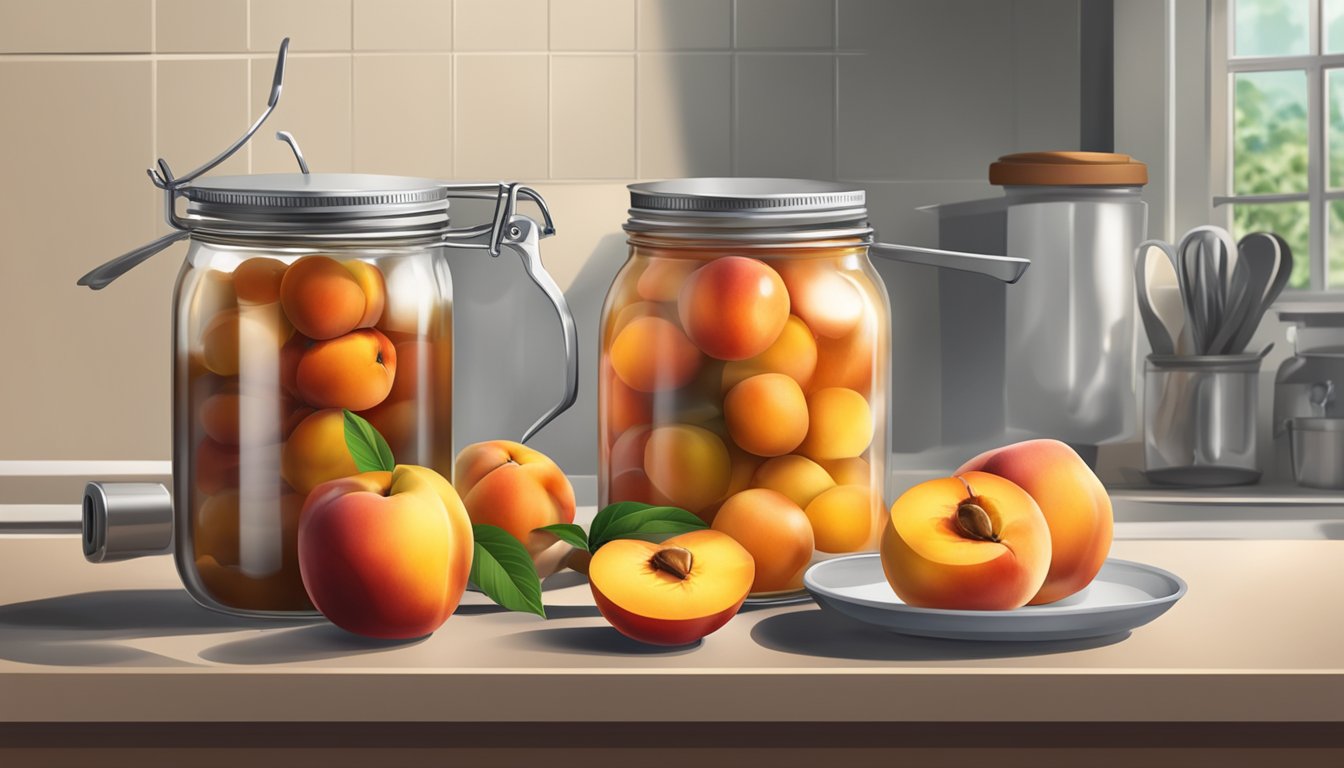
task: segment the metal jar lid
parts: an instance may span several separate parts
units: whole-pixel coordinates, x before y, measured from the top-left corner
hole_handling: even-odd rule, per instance
[[[625,230],[632,234],[651,234],[662,238],[778,242],[806,241],[871,236],[872,230],[868,223],[864,189],[840,183],[800,179],[764,178],[690,178],[629,185],[631,204]]]
[[[195,232],[228,235],[254,235],[281,234],[323,237],[408,237],[436,235],[448,227],[449,190],[442,183],[422,178],[360,174],[316,173],[285,173],[201,178],[181,192],[188,201],[186,217]]]

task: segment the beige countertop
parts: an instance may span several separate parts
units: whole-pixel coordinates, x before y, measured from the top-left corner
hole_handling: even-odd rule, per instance
[[[1165,615],[1125,636],[1082,641],[1003,645],[911,638],[881,632],[805,605],[747,609],[724,628],[692,648],[647,648],[619,636],[596,612],[586,583],[574,573],[551,578],[544,597],[551,619],[502,612],[474,593],[431,638],[407,643],[368,642],[320,622],[269,623],[221,616],[196,606],[182,588],[168,556],[95,566],[84,561],[76,537],[11,534],[0,540],[0,723],[357,721],[410,722],[922,721],[1231,722],[1344,722],[1344,541],[1116,541],[1112,556],[1158,565],[1185,578],[1190,592]]]

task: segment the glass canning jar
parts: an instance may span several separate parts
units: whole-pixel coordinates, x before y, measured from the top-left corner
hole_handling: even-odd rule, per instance
[[[687,179],[632,185],[630,218],[625,227],[631,254],[609,289],[602,314],[599,383],[599,503],[634,501],[683,507],[737,539],[756,559],[755,597],[786,597],[801,590],[803,571],[816,556],[875,550],[885,525],[891,325],[887,293],[869,258],[870,253],[918,263],[984,272],[1014,280],[1024,267],[1020,260],[872,244],[863,190],[835,183],[782,179]]]

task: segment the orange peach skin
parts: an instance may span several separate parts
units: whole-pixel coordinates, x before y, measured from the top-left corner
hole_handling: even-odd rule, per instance
[[[1024,606],[1038,590],[1049,566],[1051,554],[1049,533],[1045,520],[1034,500],[1018,486],[998,476],[972,471],[961,475],[928,481],[911,488],[893,504],[880,546],[880,556],[886,578],[899,598],[911,606],[947,609],[980,610],[1008,610]],[[994,523],[1000,542],[970,539],[959,534],[954,521],[959,504],[968,497],[967,486]]]
[[[660,544],[632,539],[619,539],[606,544],[593,554],[588,568],[591,590],[599,612],[621,633],[637,641],[659,645],[683,645],[697,641],[722,627],[736,614],[744,602],[754,580],[754,565],[751,555],[729,536],[710,530],[700,530],[676,536]],[[692,552],[692,569],[684,580],[651,566],[650,561],[656,552],[667,547],[680,547]]]
[[[875,430],[871,410],[863,396],[853,390],[838,387],[817,390],[807,397],[808,429],[806,437],[798,447],[798,452],[815,460],[825,460],[857,457],[869,447]]]
[[[385,400],[392,389],[397,372],[398,360],[396,348],[389,339],[377,330],[363,329],[329,340],[319,341],[305,351],[298,364],[295,381],[299,395],[306,403],[318,408],[346,408],[357,411],[372,408]]]
[[[644,469],[655,489],[677,506],[695,512],[723,499],[731,481],[731,457],[722,439],[711,430],[691,425],[673,424],[654,428],[645,445]]]
[[[469,577],[474,545],[470,520],[456,492],[442,476],[426,468],[402,465],[389,472],[371,472],[331,481],[312,489],[301,513],[298,537],[298,554],[303,583],[314,604],[332,623],[354,633],[379,638],[414,638],[430,634],[447,620],[460,602]]]
[[[548,551],[560,541],[552,534],[534,530],[547,525],[574,522],[575,501],[573,489],[563,472],[552,460],[541,453],[516,442],[498,440],[478,443],[466,447],[459,453],[454,466],[454,485],[461,495],[472,523],[499,526],[524,544],[543,578],[561,566]],[[543,573],[543,564],[548,564],[549,570]]]
[[[760,260],[736,256],[716,258],[696,270],[686,280],[678,299],[678,314],[686,334],[699,349],[712,357],[722,360],[742,360],[761,354],[777,340],[789,317],[789,297],[783,281],[771,267]]]
[[[280,287],[284,273],[287,267],[283,262],[276,259],[264,257],[253,257],[242,262],[234,269],[233,276],[239,304],[266,304],[278,301],[280,296]]]
[[[798,317],[791,315],[775,342],[761,354],[744,360],[730,362],[725,365],[722,375],[722,390],[726,391],[747,378],[764,373],[782,373],[792,378],[806,390],[817,366],[817,345],[812,332]]]
[[[1037,439],[992,450],[969,460],[958,472],[977,470],[1004,477],[1020,486],[1036,500],[1049,527],[1053,553],[1048,574],[1040,591],[1028,603],[1033,605],[1053,602],[1073,594],[1087,586],[1099,571],[1109,552],[1113,536],[1113,515],[1111,502],[1103,484],[1071,447],[1057,440]]]
[[[659,317],[644,316],[633,319],[616,335],[609,352],[610,363],[617,376],[627,385],[640,392],[654,392],[681,387],[693,380],[699,371],[703,360],[702,355],[675,324]]]
[[[319,340],[334,338],[355,329],[365,317],[367,302],[363,287],[352,272],[335,259],[318,255],[304,256],[292,264],[282,278],[280,295],[285,314],[302,335]]]
[[[797,382],[784,374],[766,373],[750,377],[733,387],[724,398],[724,417],[731,437],[742,449],[760,456],[773,457],[788,454],[798,447],[809,434],[809,409],[808,400]]]
[[[356,474],[358,470],[346,446],[344,434],[344,417],[341,409],[325,409],[309,414],[290,434],[281,450],[281,476],[296,491],[306,494],[319,484],[335,479]]]
[[[751,591],[754,595],[802,589],[803,576],[813,553],[815,542],[811,526],[804,511],[783,495],[767,489],[750,489],[731,496],[721,505],[713,521],[712,529],[729,535],[746,549],[753,557],[756,571]]]

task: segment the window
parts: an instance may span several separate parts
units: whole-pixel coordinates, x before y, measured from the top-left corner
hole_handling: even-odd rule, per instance
[[[1251,231],[1268,230],[1282,235],[1293,248],[1296,262],[1289,288],[1299,291],[1344,293],[1344,0],[1226,0],[1216,4],[1213,29],[1227,32],[1212,39],[1212,119],[1226,126],[1226,137],[1214,137],[1215,162],[1221,153],[1223,178],[1213,182],[1226,193],[1214,198],[1214,205],[1230,205],[1232,230],[1237,237]],[[1225,92],[1219,86],[1225,75]]]

